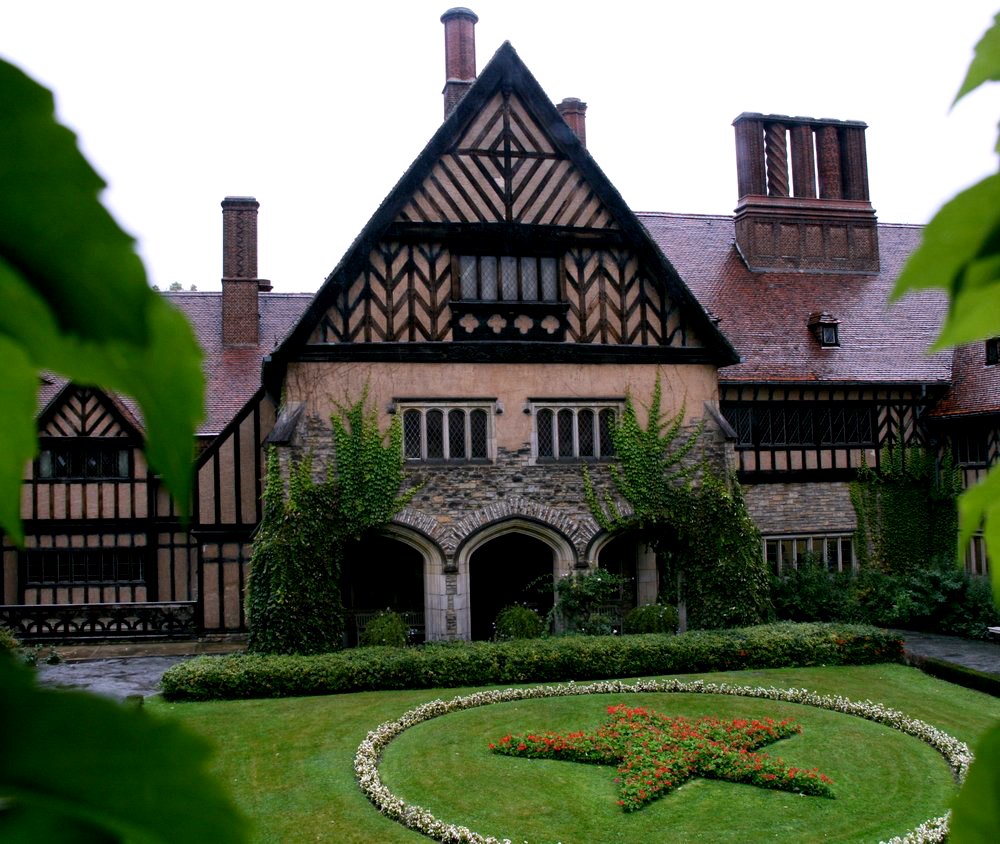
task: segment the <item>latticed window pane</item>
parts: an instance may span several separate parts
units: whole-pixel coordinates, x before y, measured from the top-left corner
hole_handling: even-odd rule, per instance
[[[471,412],[470,417],[470,435],[471,457],[474,459],[486,459],[488,455],[487,415],[484,410],[477,409]]]
[[[606,408],[599,413],[599,436],[600,456],[613,456],[615,452],[612,434],[614,428],[616,416],[614,410],[610,408]]]
[[[518,298],[518,258],[511,256],[504,256],[500,258],[500,299],[507,301],[516,301]]]
[[[558,412],[557,417],[558,439],[558,457],[571,457],[574,455],[573,440],[573,411],[568,409],[563,409]]]
[[[465,412],[462,410],[454,409],[448,412],[448,427],[449,457],[452,459],[466,459]]]
[[[139,548],[48,548],[44,549],[30,549],[24,552],[26,584],[69,584],[139,582],[143,581],[144,550]]]
[[[460,283],[461,295],[463,299],[478,299],[478,283],[477,258],[472,256],[462,256],[460,259]]]
[[[428,459],[440,459],[444,457],[444,415],[442,411],[434,409],[427,411],[425,418],[426,423],[427,455]]]
[[[537,412],[536,418],[537,436],[537,448],[539,457],[554,457],[553,430],[553,414],[551,410],[546,409],[542,409]]]
[[[421,456],[421,413],[417,410],[406,410],[403,415],[404,449],[404,454],[407,459],[419,459]]]
[[[556,259],[552,258],[540,258],[541,282],[541,288],[542,292],[540,298],[544,301],[558,301],[557,268]]]
[[[595,428],[596,414],[591,410],[587,409],[583,409],[578,412],[577,418],[578,428],[578,452],[580,457],[596,457],[595,446]]]
[[[521,286],[522,298],[526,301],[534,301],[539,299],[538,286],[537,259],[533,258],[526,258],[521,261]]]
[[[479,258],[480,264],[480,299],[491,301],[496,301],[498,297],[497,272],[497,258],[492,256],[483,256]]]

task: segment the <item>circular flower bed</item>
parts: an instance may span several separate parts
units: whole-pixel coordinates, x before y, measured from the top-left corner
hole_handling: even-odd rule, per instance
[[[409,828],[442,842],[484,844],[510,844],[510,840],[484,836],[465,827],[447,823],[436,818],[427,809],[406,803],[382,784],[378,769],[379,758],[390,742],[412,726],[449,713],[503,702],[575,695],[646,693],[724,694],[802,704],[858,717],[882,724],[924,741],[944,757],[958,783],[963,782],[974,756],[967,745],[933,726],[871,701],[856,702],[840,696],[820,695],[804,689],[761,688],[701,682],[641,680],[633,683],[606,681],[580,685],[573,683],[479,692],[471,695],[458,696],[448,701],[434,700],[410,710],[394,721],[384,723],[369,733],[357,750],[354,764],[356,777],[362,790],[380,812]],[[890,844],[922,844],[947,840],[948,814],[929,820],[912,830],[891,840]]]

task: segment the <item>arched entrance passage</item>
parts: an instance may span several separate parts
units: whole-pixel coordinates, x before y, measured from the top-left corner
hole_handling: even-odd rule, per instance
[[[471,639],[486,640],[493,638],[495,618],[501,609],[515,603],[529,606],[543,616],[552,608],[554,581],[554,549],[539,539],[520,532],[511,532],[491,539],[478,547],[469,557],[470,609]]]
[[[387,608],[403,615],[416,641],[423,641],[426,636],[424,555],[415,547],[390,536],[374,535],[349,548],[341,574],[341,589],[346,617],[347,646],[357,646],[360,634],[373,616]]]

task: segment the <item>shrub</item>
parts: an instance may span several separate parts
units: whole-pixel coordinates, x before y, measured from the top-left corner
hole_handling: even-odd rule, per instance
[[[870,566],[863,567],[857,574],[829,574],[810,554],[799,558],[798,568],[778,577],[772,577],[772,600],[779,620],[852,622],[977,638],[984,638],[987,627],[996,624],[1000,618],[993,604],[988,582],[984,579],[972,578],[949,559],[941,559],[905,574],[891,574]]]
[[[502,641],[539,638],[545,630],[545,621],[539,616],[537,612],[523,605],[511,605],[502,609],[497,616],[495,624],[495,637],[497,641]]]
[[[385,610],[374,617],[365,628],[360,637],[360,644],[364,646],[377,646],[404,647],[407,643],[408,627],[403,617],[398,613],[389,610]]]
[[[678,623],[678,614],[675,607],[659,604],[648,604],[631,609],[627,614],[624,620],[624,633],[631,634],[664,633],[672,634],[676,632]]]
[[[8,657],[13,658],[17,657],[21,647],[20,643],[13,631],[4,625],[0,625],[0,658]]]
[[[860,625],[784,624],[722,630],[694,631],[679,635],[578,636],[497,642],[464,642],[434,643],[412,648],[371,647],[311,656],[241,654],[218,657],[203,656],[169,668],[161,682],[166,698],[196,700],[315,695],[386,689],[431,688],[645,676],[772,667],[862,664],[902,660],[902,641],[890,632]]]
[[[593,635],[607,635],[613,633],[613,620],[602,610],[618,598],[625,584],[623,577],[601,569],[572,573],[559,579],[555,587],[555,604],[551,613],[557,628],[565,632]]]
[[[798,558],[797,568],[789,570],[779,576],[771,575],[771,599],[778,619],[793,621],[851,621],[850,612],[851,600],[849,596],[851,574],[830,573],[822,561],[812,554],[805,554]]]

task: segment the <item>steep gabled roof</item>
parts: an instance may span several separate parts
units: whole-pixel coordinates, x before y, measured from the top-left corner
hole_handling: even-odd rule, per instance
[[[271,363],[281,364],[309,342],[310,335],[333,304],[338,291],[361,271],[371,252],[395,220],[407,219],[405,209],[445,154],[449,152],[497,94],[516,94],[556,149],[586,180],[598,203],[609,212],[612,226],[620,231],[623,243],[634,250],[669,296],[686,314],[705,347],[706,355],[721,365],[736,361],[739,357],[726,338],[715,326],[674,268],[652,241],[633,213],[572,131],[509,43],[505,42],[483,70],[479,77],[386,198],[323,285],[297,325],[271,357]]]
[[[720,327],[742,353],[743,361],[720,372],[722,382],[811,382],[946,385],[951,377],[951,351],[926,354],[938,332],[946,307],[945,295],[932,291],[909,295],[887,308],[889,294],[906,258],[918,247],[921,227],[881,224],[878,228],[881,269],[877,274],[828,274],[813,272],[751,272],[736,251],[733,217],[642,213],[638,215],[669,260],[676,266],[704,306],[720,320]],[[823,310],[839,320],[840,347],[822,348],[807,327],[810,315]]]

